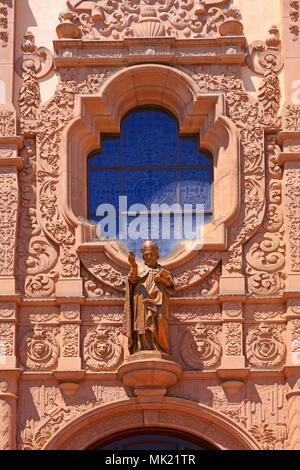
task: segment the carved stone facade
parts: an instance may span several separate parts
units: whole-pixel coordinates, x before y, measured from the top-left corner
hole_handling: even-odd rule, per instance
[[[239,0],[66,0],[63,12],[59,0],[37,8],[35,1],[0,0],[0,229],[0,423],[0,449],[85,449],[103,438],[133,428],[156,427],[188,432],[220,449],[300,450],[300,101],[298,77],[300,17],[299,0],[253,0],[246,2]],[[203,247],[191,251],[186,241],[160,263],[172,276],[177,291],[169,300],[168,334],[173,366],[160,357],[144,360],[155,365],[156,387],[149,387],[149,364],[134,384],[129,378],[130,355],[124,329],[124,315],[129,268],[128,255],[117,241],[97,238],[96,225],[88,220],[87,155],[100,148],[100,134],[118,135],[123,117],[134,108],[149,105],[165,108],[177,118],[180,135],[198,134],[201,147],[211,153],[214,167],[212,220],[204,226]],[[43,30],[43,18],[49,10],[48,30]]]

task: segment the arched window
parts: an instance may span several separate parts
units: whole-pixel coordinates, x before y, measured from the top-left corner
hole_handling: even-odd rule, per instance
[[[136,108],[124,117],[121,126],[121,135],[101,135],[101,151],[93,152],[88,161],[88,177],[89,199],[88,215],[90,219],[104,222],[106,214],[115,215],[109,209],[101,215],[97,215],[98,205],[109,204],[115,209],[116,219],[116,238],[125,243],[128,249],[133,249],[138,253],[143,240],[148,237],[157,242],[160,248],[160,256],[165,256],[185,237],[186,232],[182,215],[182,238],[178,238],[179,216],[176,209],[185,209],[187,214],[185,220],[190,222],[195,231],[196,217],[196,205],[203,205],[205,223],[212,217],[212,183],[213,175],[211,154],[204,150],[199,150],[198,135],[180,136],[177,121],[167,110],[154,107]],[[163,224],[163,217],[170,222],[170,229]],[[124,224],[127,224],[126,233],[124,235]],[[123,196],[120,206],[119,196]],[[171,216],[167,213],[171,206]]]

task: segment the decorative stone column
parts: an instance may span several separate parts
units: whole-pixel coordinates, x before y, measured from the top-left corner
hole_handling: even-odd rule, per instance
[[[292,377],[288,379],[290,390],[285,394],[288,402],[287,411],[287,437],[288,449],[293,450],[300,450],[300,383],[298,379],[295,384],[295,379]]]
[[[14,275],[15,267],[15,254],[18,218],[19,202],[18,175],[18,169],[22,167],[22,160],[18,156],[18,148],[22,148],[22,142],[20,138],[16,136],[16,118],[14,110],[11,106],[0,106],[0,180],[1,182],[0,191],[0,291],[1,295],[10,295],[15,294],[15,279]]]
[[[18,377],[21,371],[17,370],[12,370],[8,371],[1,371],[0,376],[0,450],[16,450],[16,438],[17,422],[16,418],[17,400],[17,393]]]

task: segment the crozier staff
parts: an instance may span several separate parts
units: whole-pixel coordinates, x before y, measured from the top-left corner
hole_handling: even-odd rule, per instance
[[[148,239],[143,243],[141,250],[145,266],[143,272],[138,273],[138,268],[133,250],[129,253],[128,261],[132,266],[127,278],[126,309],[125,315],[126,321],[126,332],[130,354],[145,350],[156,350],[167,353],[169,352],[167,318],[168,320],[168,297],[175,294],[175,287],[169,272],[162,267],[158,262],[159,256],[159,247],[152,241]]]

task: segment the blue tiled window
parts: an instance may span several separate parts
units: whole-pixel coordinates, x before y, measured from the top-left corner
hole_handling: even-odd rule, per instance
[[[104,203],[113,205],[116,212],[116,238],[119,239],[119,196],[127,196],[127,209],[133,204],[143,204],[149,212],[148,216],[145,215],[138,220],[148,222],[148,228],[142,224],[140,228],[141,238],[122,240],[128,249],[133,249],[139,255],[139,249],[145,238],[150,237],[159,244],[161,257],[167,255],[178,242],[171,234],[171,239],[163,239],[161,226],[159,222],[162,214],[157,214],[157,218],[152,221],[152,227],[157,223],[156,239],[150,231],[151,223],[149,216],[153,204],[165,204],[172,205],[177,202],[183,208],[184,204],[192,204],[194,210],[197,204],[204,204],[204,221],[207,222],[212,217],[212,186],[213,172],[211,155],[207,151],[199,150],[198,135],[180,136],[177,121],[171,114],[160,108],[150,108],[146,107],[133,110],[124,117],[121,127],[121,135],[101,135],[101,150],[93,153],[88,159],[89,219],[100,221],[104,217],[96,215],[98,206]],[[137,217],[129,212],[127,215],[129,223]],[[170,219],[171,225],[175,223],[175,215],[171,213]]]

